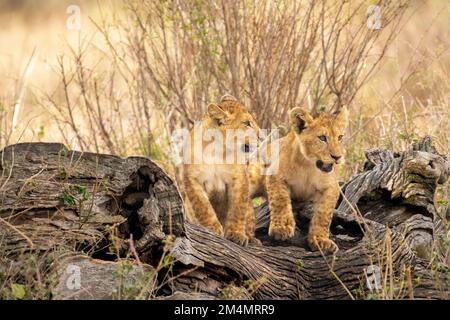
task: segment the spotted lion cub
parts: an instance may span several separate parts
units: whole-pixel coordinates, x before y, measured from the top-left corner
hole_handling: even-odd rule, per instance
[[[322,250],[326,252],[336,252],[339,248],[329,237],[329,230],[333,211],[339,197],[338,172],[336,166],[343,160],[344,150],[342,144],[342,139],[348,123],[348,112],[346,107],[342,107],[338,113],[334,114],[321,113],[315,118],[302,108],[295,108],[290,111],[290,122],[291,130],[287,135],[279,140],[279,157],[278,170],[271,175],[264,176],[260,175],[261,164],[253,165],[250,169],[251,191],[253,197],[265,193],[268,197],[271,214],[270,218],[269,235],[278,240],[286,240],[294,236],[295,227],[296,223],[292,212],[291,199],[307,201],[312,201],[314,205],[314,213],[310,224],[308,236],[308,243],[312,250]]]
[[[221,98],[220,104],[209,104],[207,112],[198,126],[190,131],[190,141],[201,146],[200,150],[192,150],[192,156],[197,160],[188,164],[184,164],[182,169],[183,173],[184,192],[188,202],[186,206],[190,212],[191,220],[208,228],[219,235],[223,235],[228,239],[242,245],[247,245],[249,241],[257,241],[254,237],[255,217],[249,194],[249,186],[246,157],[257,148],[259,128],[254,118],[248,111],[245,106],[232,96],[228,95]],[[211,147],[213,142],[215,147],[220,147],[218,151]],[[231,139],[226,135],[231,134]]]

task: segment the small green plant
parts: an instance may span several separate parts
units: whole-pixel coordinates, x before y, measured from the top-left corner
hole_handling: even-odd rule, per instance
[[[76,200],[74,196],[67,190],[64,190],[60,198],[60,201],[61,205],[74,206],[75,206],[76,202]]]
[[[296,270],[299,271],[302,267],[303,269],[304,263],[302,259],[296,259],[295,262]]]
[[[68,157],[70,152],[70,148],[68,146],[64,145],[63,145],[63,147],[60,152],[60,154],[64,157]]]
[[[38,138],[41,139],[43,139],[45,136],[45,128],[42,124],[39,128],[38,134]]]
[[[26,290],[24,285],[16,283],[13,283],[11,286],[11,290],[12,294],[16,299],[20,300],[24,299],[24,298],[26,294]]]
[[[89,193],[86,187],[84,186],[76,185],[72,185],[65,189],[64,189],[60,198],[60,205],[74,206],[78,203],[79,205],[85,201],[89,200]]]
[[[65,168],[61,168],[58,172],[56,176],[57,179],[62,180],[67,180],[69,177],[69,175],[66,169]]]
[[[147,283],[151,282],[154,275],[154,271],[145,271],[143,267],[140,271],[133,272],[133,261],[126,259],[120,259],[118,262],[118,267],[113,273],[114,278],[117,282],[117,288],[113,288],[113,297],[117,299],[134,299],[138,297],[141,292],[145,287]]]
[[[375,292],[371,292],[367,294],[366,299],[369,300],[382,300],[383,298],[381,294],[382,293]]]
[[[42,254],[34,252],[17,252],[13,254],[15,260],[10,260],[12,256],[5,251],[6,248],[0,244],[0,300],[23,300],[36,299],[45,300],[51,298],[51,289],[55,282],[55,277],[50,274],[48,266],[52,263],[52,250]],[[20,268],[12,267],[14,265],[13,261],[20,261]]]

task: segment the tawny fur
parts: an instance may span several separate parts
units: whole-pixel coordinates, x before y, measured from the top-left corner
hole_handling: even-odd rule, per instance
[[[183,173],[184,192],[187,200],[188,216],[194,217],[195,222],[204,226],[218,234],[223,235],[228,239],[245,246],[250,241],[256,241],[254,237],[255,219],[254,212],[249,195],[249,184],[246,164],[210,164],[201,162],[197,164],[183,164]],[[224,96],[218,105],[212,104],[208,107],[208,113],[203,117],[200,128],[201,132],[208,129],[218,129],[224,134],[227,129],[255,130],[255,135],[259,134],[259,129],[254,118],[241,103],[231,96]],[[202,139],[203,148],[208,146],[209,142]],[[191,141],[194,141],[194,128],[191,132]],[[252,145],[254,149],[258,145]],[[252,143],[246,140],[247,143]]]
[[[284,137],[280,139],[279,167],[275,174],[265,176],[261,175],[261,163],[251,165],[249,169],[250,188],[251,196],[267,195],[271,212],[269,231],[270,236],[279,240],[286,240],[293,237],[295,229],[295,220],[292,212],[291,199],[310,201],[314,203],[314,214],[309,226],[308,242],[312,250],[322,250],[326,252],[334,252],[338,250],[337,246],[329,237],[329,230],[333,211],[340,194],[338,182],[337,164],[342,162],[344,154],[342,139],[347,126],[348,118],[348,111],[344,106],[338,114],[333,115],[322,113],[315,118],[301,108],[291,109],[290,116],[291,131]]]

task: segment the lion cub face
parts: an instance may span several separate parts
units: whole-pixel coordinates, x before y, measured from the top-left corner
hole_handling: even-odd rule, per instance
[[[306,111],[298,107],[291,110],[290,115],[290,121],[294,131],[295,131],[297,140],[300,146],[300,151],[304,158],[312,164],[319,170],[324,173],[329,173],[333,171],[334,167],[342,161],[344,156],[344,149],[342,143],[343,137],[348,124],[348,111],[346,107],[342,107],[338,113],[332,114],[321,113],[315,118]]]
[[[212,129],[218,129],[222,132],[224,137],[226,136],[227,132],[233,135],[237,138],[242,137],[242,142],[238,147],[240,152],[249,153],[253,152],[258,146],[260,129],[256,122],[255,118],[249,112],[244,105],[231,96],[224,96],[219,104],[209,104],[207,115],[208,121],[207,128]]]

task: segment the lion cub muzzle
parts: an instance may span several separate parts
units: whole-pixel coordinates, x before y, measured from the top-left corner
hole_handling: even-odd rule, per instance
[[[334,164],[332,163],[326,164],[321,160],[317,160],[316,163],[316,167],[323,172],[328,173],[330,173],[333,169]]]

